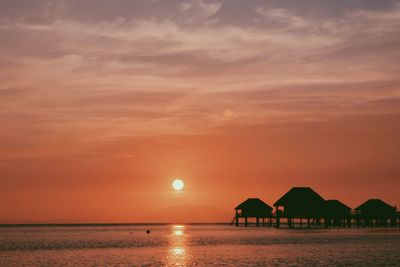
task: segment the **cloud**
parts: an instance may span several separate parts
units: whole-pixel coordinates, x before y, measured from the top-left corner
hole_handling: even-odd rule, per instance
[[[256,13],[261,15],[265,18],[265,23],[280,26],[287,27],[287,29],[300,28],[311,27],[311,25],[308,21],[301,17],[296,15],[289,11],[285,9],[279,8],[281,9],[271,9],[260,6],[255,9]]]
[[[192,17],[193,20],[197,20],[201,19],[202,20],[207,19],[215,15],[221,8],[223,4],[222,2],[218,3],[207,3],[201,0],[192,0],[190,1],[186,1],[182,3],[179,4],[179,10],[189,16]]]
[[[31,144],[44,142],[41,137],[49,134],[82,143],[89,136],[99,141],[124,136],[159,135],[175,133],[189,134],[206,133],[227,125],[253,125],[315,120],[322,121],[338,116],[390,113],[397,112],[399,57],[399,7],[387,1],[379,6],[371,3],[361,6],[354,3],[313,8],[313,15],[302,5],[296,6],[284,1],[280,4],[261,1],[240,2],[236,1],[174,1],[167,5],[160,1],[140,2],[125,5],[125,11],[117,4],[110,6],[105,0],[96,6],[93,2],[53,1],[31,6],[30,10],[10,4],[9,15],[0,20],[0,82],[0,98],[3,102],[0,118],[3,129],[13,129],[2,133],[4,138],[23,140],[23,134],[13,137],[11,132],[22,132],[32,136]],[[79,16],[79,8],[94,10],[89,17]],[[232,20],[231,16],[238,18],[239,22]]]

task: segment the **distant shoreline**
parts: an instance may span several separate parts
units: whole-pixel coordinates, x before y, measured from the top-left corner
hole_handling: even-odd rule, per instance
[[[41,227],[102,227],[123,226],[158,226],[175,225],[179,224],[186,225],[230,225],[229,223],[223,222],[196,223],[190,223],[44,223],[30,224],[26,223],[16,224],[0,224],[0,228],[18,228]]]

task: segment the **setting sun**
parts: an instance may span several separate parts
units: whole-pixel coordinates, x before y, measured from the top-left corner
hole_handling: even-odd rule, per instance
[[[180,179],[175,179],[172,183],[172,188],[176,191],[182,191],[184,187],[184,182]]]
[[[0,204],[0,266],[120,266],[263,266],[278,265],[301,266],[400,266],[400,0],[242,0],[19,0],[0,0]]]

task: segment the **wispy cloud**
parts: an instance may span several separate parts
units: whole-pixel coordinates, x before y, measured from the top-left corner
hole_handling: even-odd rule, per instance
[[[397,74],[399,70],[399,6],[387,9],[344,8],[340,14],[327,16],[322,10],[310,15],[303,9],[290,6],[271,6],[252,3],[250,9],[243,9],[243,18],[239,24],[228,18],[237,7],[225,1],[174,1],[174,12],[156,1],[149,4],[156,13],[140,14],[130,17],[121,11],[105,13],[94,7],[94,17],[87,19],[72,16],[75,5],[64,1],[47,1],[37,8],[35,14],[26,13],[26,17],[13,15],[0,20],[0,67],[2,113],[0,117],[2,129],[11,128],[17,132],[38,128],[65,137],[65,128],[76,130],[76,137],[94,134],[99,139],[123,135],[157,135],[171,133],[203,133],[228,124],[245,125],[306,120],[328,120],[334,115],[375,114],[379,113],[398,112],[396,100],[390,102],[392,108],[385,108],[381,99],[397,99],[399,95]],[[35,122],[28,126],[22,122],[25,118]],[[138,10],[151,7],[143,4],[136,6]],[[365,88],[379,84],[373,92]]]

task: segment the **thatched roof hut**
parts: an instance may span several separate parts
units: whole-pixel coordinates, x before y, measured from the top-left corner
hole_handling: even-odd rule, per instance
[[[352,209],[338,200],[327,200],[326,203],[326,209],[327,215],[332,216],[349,216]]]
[[[235,209],[238,215],[242,217],[255,217],[266,218],[271,216],[273,208],[258,198],[248,198],[247,200],[238,205]]]
[[[284,207],[283,216],[294,217],[322,217],[325,213],[325,200],[317,193],[309,187],[293,187],[283,196],[274,204],[278,211],[279,207]]]
[[[396,207],[394,207],[388,204],[380,199],[369,199],[354,210],[356,210],[358,214],[368,216],[396,216]]]

